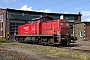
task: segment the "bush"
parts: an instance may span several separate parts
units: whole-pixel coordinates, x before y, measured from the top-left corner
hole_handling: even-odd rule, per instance
[[[0,44],[3,43],[9,43],[10,41],[5,38],[0,38]]]

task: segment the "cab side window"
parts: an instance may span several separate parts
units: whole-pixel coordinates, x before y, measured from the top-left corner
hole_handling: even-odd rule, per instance
[[[34,20],[35,21],[31,21],[27,22],[30,24],[34,24],[38,22]]]
[[[45,21],[45,18],[41,18],[40,21],[43,22]]]
[[[63,26],[63,23],[60,23],[60,26]]]

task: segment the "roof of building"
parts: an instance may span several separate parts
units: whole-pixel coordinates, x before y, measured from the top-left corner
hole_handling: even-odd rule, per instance
[[[82,22],[75,22],[76,24],[85,23],[90,23],[90,21],[86,21]]]
[[[71,14],[59,13],[52,13],[40,12],[34,11],[22,10],[13,9],[7,8],[1,8],[1,9],[9,11],[14,11],[18,12],[18,11],[22,12],[26,12],[30,13],[28,12],[32,13],[36,13],[47,14],[60,15],[78,15],[82,16],[83,15],[79,12],[78,14]]]

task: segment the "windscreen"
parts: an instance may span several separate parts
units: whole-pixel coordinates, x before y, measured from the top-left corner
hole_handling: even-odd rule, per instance
[[[67,34],[69,30],[69,22],[63,20],[63,21],[60,22],[61,32],[63,34]]]

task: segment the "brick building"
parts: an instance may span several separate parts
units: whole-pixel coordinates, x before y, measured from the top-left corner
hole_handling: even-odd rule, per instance
[[[76,23],[75,26],[75,34],[78,38],[78,40],[90,40],[90,22],[79,22],[81,23]]]
[[[15,31],[17,34],[17,30],[19,29],[17,29],[19,25],[21,25],[27,23],[34,18],[38,18],[38,17],[46,15],[49,16],[53,17],[55,19],[60,19],[60,18],[62,15],[64,20],[65,19],[69,20],[71,27],[72,35],[73,33],[73,24],[76,22],[80,22],[81,20],[81,18],[82,14],[81,16],[80,12],[76,14],[71,14],[57,13],[46,13],[42,12],[28,11],[19,10],[11,9],[7,9],[9,8],[4,9],[0,8],[0,37],[4,37],[4,39],[7,35],[7,32],[10,32],[10,38],[13,39]]]

